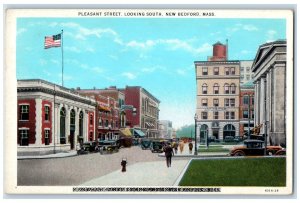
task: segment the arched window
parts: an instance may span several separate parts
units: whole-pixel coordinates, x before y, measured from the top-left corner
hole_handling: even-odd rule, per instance
[[[231,92],[229,91],[230,87],[229,84],[225,83],[224,86],[224,92],[225,94],[229,94]]]
[[[207,93],[208,89],[207,91],[208,87],[206,83],[205,82],[202,86],[202,94],[207,94]]]
[[[215,83],[213,87],[213,90],[214,94],[219,94],[219,84],[217,83]]]
[[[223,131],[223,139],[224,139],[228,136],[236,137],[235,136],[235,128],[232,124],[228,124],[224,126]]]
[[[230,87],[231,94],[235,94],[236,92],[236,86],[233,82]]]
[[[203,141],[204,142],[206,138],[207,135],[208,137],[208,126],[206,124],[202,124],[200,130],[200,141]]]
[[[60,111],[60,144],[66,144],[65,126],[66,112],[65,108],[63,106]]]

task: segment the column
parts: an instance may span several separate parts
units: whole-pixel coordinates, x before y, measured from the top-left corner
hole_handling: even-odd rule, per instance
[[[80,108],[76,108],[75,111],[75,127],[74,142],[75,147],[78,143],[79,129],[79,114],[81,109]]]
[[[42,127],[42,99],[38,98],[35,99],[36,105],[36,110],[35,114],[36,112],[35,118],[36,116],[36,128],[35,133],[36,131],[35,139],[36,137],[35,145],[40,146],[42,145],[42,132],[43,134]]]
[[[70,126],[70,111],[71,107],[67,105],[65,105],[66,112],[65,129],[66,140],[66,144],[69,144]]]
[[[261,85],[260,91],[260,95],[258,96],[260,96],[259,100],[261,101],[259,102],[260,108],[260,113],[259,111],[260,117],[259,124],[263,124],[261,123],[265,122],[265,110],[266,112],[265,105],[265,96],[266,98],[265,89],[266,91],[265,82],[266,78],[263,78],[263,76],[260,80],[260,87]],[[264,130],[264,124],[260,130],[260,134],[263,134]]]
[[[53,117],[52,122],[53,120],[52,125],[52,143],[56,149],[56,145],[59,144],[60,144],[59,141],[58,136],[60,132],[60,127],[59,129],[60,125],[59,126],[60,122],[60,108],[59,104],[54,104],[54,101],[53,104],[53,108],[54,106],[52,113],[52,119]]]

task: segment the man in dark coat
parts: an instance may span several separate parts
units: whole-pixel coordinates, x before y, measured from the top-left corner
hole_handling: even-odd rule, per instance
[[[171,163],[172,155],[174,155],[174,153],[172,148],[168,143],[164,148],[164,150],[166,158],[167,167],[171,167]]]

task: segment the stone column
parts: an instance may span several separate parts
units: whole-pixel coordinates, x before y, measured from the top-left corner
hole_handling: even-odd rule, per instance
[[[35,114],[36,112],[35,118],[36,116],[36,130],[35,128],[36,133],[35,138],[36,138],[35,145],[38,146],[42,146],[42,132],[43,134],[42,127],[42,100],[41,98],[37,98],[35,99],[36,105],[36,110]]]
[[[52,143],[55,149],[53,150],[57,150],[56,148],[58,144],[60,144],[58,137],[59,136],[60,136],[60,105],[58,104],[54,104],[54,101],[53,104],[54,109],[52,113],[52,119],[53,117],[52,122],[53,120],[52,125]]]
[[[65,123],[65,130],[66,140],[66,144],[69,144],[70,126],[70,113],[71,107],[67,105],[65,105],[66,115],[65,120],[66,118]]]
[[[76,150],[76,146],[78,143],[79,127],[79,114],[81,109],[80,108],[76,108],[75,111],[75,125],[74,144]]]

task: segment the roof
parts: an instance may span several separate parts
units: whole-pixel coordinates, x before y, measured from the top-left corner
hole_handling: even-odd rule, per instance
[[[253,80],[249,80],[249,81],[245,83],[240,85],[241,90],[243,88],[254,88],[254,81]]]

